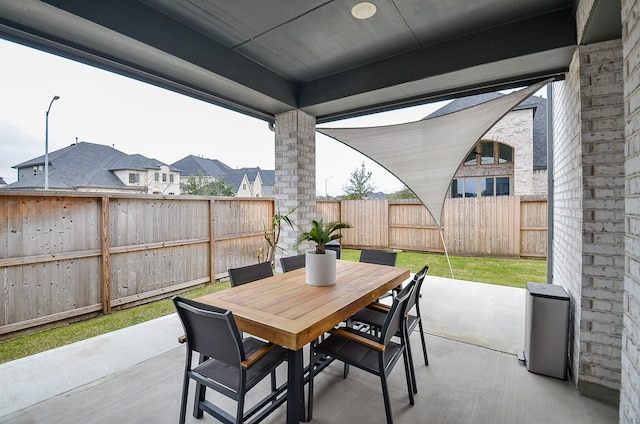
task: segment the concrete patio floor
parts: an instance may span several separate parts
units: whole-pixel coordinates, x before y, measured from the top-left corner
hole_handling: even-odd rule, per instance
[[[524,346],[524,309],[526,290],[427,276],[420,301],[425,321],[430,365],[425,367],[419,347],[419,334],[412,335],[419,392],[414,407],[409,406],[402,365],[395,368],[390,378],[391,400],[395,422],[404,423],[618,423],[618,406],[580,396],[570,382],[530,373],[514,354]],[[177,345],[177,337],[183,333],[176,314],[146,323],[0,365],[0,423],[177,423],[185,347]],[[342,364],[334,363],[316,378],[313,423],[381,423],[385,421],[379,380],[354,368],[346,381],[341,378]],[[264,422],[284,423],[285,410],[284,406]],[[210,415],[196,421],[189,413],[186,422],[216,422]],[[282,378],[286,373],[284,369],[278,374]]]

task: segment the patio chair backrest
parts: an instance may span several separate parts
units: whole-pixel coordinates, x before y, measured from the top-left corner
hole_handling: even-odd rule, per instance
[[[283,257],[280,259],[281,265],[283,272],[288,272],[297,269],[305,267],[306,263],[306,254],[297,255],[288,257]]]
[[[245,359],[245,355],[241,338],[231,311],[222,309],[177,296],[174,296],[173,301],[185,332],[188,349],[223,362],[240,369],[240,363]]]
[[[261,279],[273,276],[273,270],[270,262],[264,262],[256,264],[242,267],[229,269],[228,273],[232,287],[252,282]]]
[[[429,267],[425,265],[418,273],[416,273],[411,282],[415,284],[415,289],[412,293],[407,303],[406,310],[408,313],[417,304],[417,300],[420,294],[422,284],[426,275],[428,271]]]
[[[395,266],[397,259],[397,252],[390,252],[382,250],[362,249],[361,252],[359,261],[362,262],[382,265]]]

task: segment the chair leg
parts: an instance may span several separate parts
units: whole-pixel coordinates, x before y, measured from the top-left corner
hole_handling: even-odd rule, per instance
[[[428,366],[429,364],[427,350],[425,338],[425,335],[421,319],[420,320],[418,324],[419,324],[420,333],[422,346],[423,354],[425,362],[425,365]]]
[[[413,360],[410,340],[408,331],[405,328],[406,348],[407,356],[409,361],[409,365],[411,374],[411,378],[413,389],[413,393],[418,393],[417,385],[416,381],[415,370]]]
[[[189,378],[187,374],[186,369],[185,371],[182,393],[181,402],[179,422],[181,424],[185,424],[186,414],[186,410],[188,395]]]
[[[385,409],[387,424],[393,424],[393,421],[391,408],[386,377],[383,371],[380,375]]]
[[[409,395],[410,405],[415,405],[414,397],[414,393],[413,389],[415,383],[412,377],[412,374],[409,368],[409,364],[410,362],[408,358],[409,356],[408,351],[405,349],[403,353],[403,359],[405,370],[405,374],[407,382],[407,387]]]
[[[204,410],[200,407],[201,402],[205,400],[206,392],[206,386],[196,382],[196,387],[194,399],[194,403],[193,416],[198,419],[202,419]]]
[[[271,373],[271,391],[272,393],[276,391],[277,385],[276,377],[276,373],[275,368]],[[275,403],[276,402],[276,398],[274,398],[272,402],[273,403]]]
[[[349,371],[349,364],[345,363],[344,364],[343,375],[343,379],[346,379],[348,377]]]
[[[242,392],[238,399],[237,403],[236,418],[236,423],[244,423],[244,409],[245,393],[244,388],[243,386],[242,391]]]
[[[196,382],[196,388],[195,392],[194,403],[193,416],[199,419],[203,417],[203,412],[204,412],[202,408],[200,408],[200,403],[205,400],[206,392],[206,386]],[[201,364],[206,361],[208,357],[200,353],[198,363]]]

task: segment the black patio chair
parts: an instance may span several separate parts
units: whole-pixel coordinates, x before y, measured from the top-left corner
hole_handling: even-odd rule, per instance
[[[362,249],[360,255],[359,262],[362,262],[376,264],[392,266],[396,266],[397,256],[397,252],[391,252],[382,250]]]
[[[173,301],[183,326],[186,336],[186,356],[179,423],[183,424],[185,420],[189,383],[192,378],[196,383],[193,416],[200,419],[205,411],[223,423],[243,423],[255,416],[251,423],[259,422],[276,409],[286,400],[286,382],[277,388],[275,369],[286,360],[287,353],[284,348],[250,337],[242,339],[231,311],[218,308],[176,296]],[[260,400],[246,412],[244,410],[245,394],[263,380],[267,375],[271,375],[271,392]],[[236,417],[206,399],[206,388],[210,388],[237,401]],[[200,356],[198,366],[192,367],[192,356],[197,352]]]
[[[419,302],[418,300],[423,282],[429,268],[425,266],[416,274],[408,285],[415,285],[415,289],[412,292],[406,305],[405,324],[405,328],[407,344],[407,349],[409,353],[410,367],[412,374],[412,378],[414,393],[417,393],[417,388],[410,341],[409,335],[419,326],[423,354],[426,366],[429,366],[425,335],[422,322]],[[390,306],[378,302],[374,302],[358,312],[351,317],[351,322],[364,324],[375,331],[379,332],[383,327],[386,317],[390,310]],[[415,309],[413,314],[410,312]]]
[[[308,421],[312,420],[314,380],[316,373],[312,371],[314,366],[322,364],[323,359],[327,357],[343,362],[380,377],[384,401],[387,423],[391,424],[393,421],[388,390],[387,378],[402,355],[403,358],[410,404],[414,406],[414,401],[409,363],[408,352],[405,347],[404,316],[407,302],[415,286],[411,284],[395,298],[379,334],[375,336],[347,327],[336,328],[329,331],[329,335],[321,342],[314,341],[311,345],[311,370],[309,377]],[[395,334],[400,334],[400,342],[396,343],[392,339]]]
[[[273,270],[270,262],[263,262],[257,264],[241,267],[228,269],[228,273],[230,281],[232,287],[256,281],[265,278],[273,276]]]
[[[283,272],[288,272],[297,269],[305,267],[306,261],[306,254],[294,255],[296,256],[284,257],[280,258],[280,261]]]
[[[360,255],[359,262],[369,263],[383,265],[391,266],[395,266],[397,261],[397,252],[392,252],[381,250],[366,249],[362,249]],[[383,295],[382,298],[394,295],[403,288],[399,286],[400,287],[395,288],[389,292]]]

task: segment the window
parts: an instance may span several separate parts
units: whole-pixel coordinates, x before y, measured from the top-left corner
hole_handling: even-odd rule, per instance
[[[173,183],[174,181],[174,174],[169,174],[169,179],[170,183]]]
[[[164,173],[162,175],[162,182],[166,182],[167,180],[167,175],[168,174]]]
[[[480,142],[475,147],[468,155],[464,162],[464,166],[487,165],[491,165],[509,163],[513,163],[513,148],[505,144],[497,142]]]
[[[506,196],[510,195],[510,177],[467,177],[463,178],[458,178],[454,179],[451,185],[450,194],[452,198],[487,196]]]
[[[494,158],[494,143],[492,142],[488,143],[484,142],[480,144],[481,156],[481,160],[480,165],[491,165],[495,163]]]
[[[159,182],[159,174],[157,171],[154,176],[154,180],[157,182]]]
[[[512,163],[513,161],[513,148],[509,146],[499,143],[498,159],[498,163]]]
[[[139,174],[137,173],[129,173],[129,183],[131,184],[135,184],[139,183]]]

